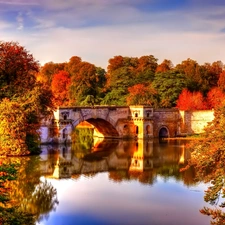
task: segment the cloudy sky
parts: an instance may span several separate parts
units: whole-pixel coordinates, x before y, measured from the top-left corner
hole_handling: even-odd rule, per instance
[[[72,56],[80,56],[83,61],[87,61],[106,69],[109,58],[118,55],[133,57],[138,57],[144,55],[154,55],[160,64],[165,59],[170,59],[174,65],[188,58],[194,59],[201,64],[207,62],[211,63],[220,59],[225,64],[225,0],[0,0],[0,41],[15,41],[26,48],[42,65],[47,62],[51,61],[56,62],[68,62]]]

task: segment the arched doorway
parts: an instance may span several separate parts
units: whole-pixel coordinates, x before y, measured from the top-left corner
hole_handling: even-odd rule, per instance
[[[167,128],[166,127],[162,127],[159,131],[159,138],[168,138],[169,136],[169,132]]]
[[[64,140],[67,136],[69,134],[67,133],[67,129],[65,129],[67,128],[63,129],[63,134],[62,135]]]
[[[147,125],[146,128],[146,134],[151,134],[151,129],[150,125]]]

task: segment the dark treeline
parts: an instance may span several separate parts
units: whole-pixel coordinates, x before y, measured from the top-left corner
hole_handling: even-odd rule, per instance
[[[84,62],[80,57],[76,56],[71,57],[69,62],[59,63],[50,62],[45,64],[40,70],[37,76],[39,80],[48,84],[54,94],[56,105],[72,106],[77,105],[83,106],[92,105],[136,105],[141,104],[164,108],[173,107],[177,107],[183,110],[210,109],[216,107],[224,96],[225,86],[225,77],[224,66],[222,62],[218,61],[201,65],[197,62],[189,58],[174,67],[171,61],[166,59],[159,64],[157,59],[152,54],[147,56],[135,57],[114,56],[108,60],[107,71],[88,62]]]

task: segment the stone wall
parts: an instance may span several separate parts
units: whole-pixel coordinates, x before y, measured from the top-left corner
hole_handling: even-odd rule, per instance
[[[204,132],[204,129],[208,124],[210,122],[214,119],[214,111],[212,110],[199,110],[195,111],[180,111],[181,122],[180,125],[180,134],[182,135],[199,134]]]

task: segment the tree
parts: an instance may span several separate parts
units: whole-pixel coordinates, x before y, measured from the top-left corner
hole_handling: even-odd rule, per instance
[[[157,60],[153,55],[149,55],[147,56],[140,56],[142,57],[138,58],[138,62],[137,67],[135,71],[136,75],[136,79],[135,81],[136,85],[138,83],[146,82],[147,81],[152,82],[154,78],[157,66],[158,66],[157,61]]]
[[[158,107],[157,91],[153,88],[151,84],[137,84],[133,86],[128,88],[129,94],[127,98],[127,104],[130,105],[144,105],[146,104],[151,106],[152,107]]]
[[[0,42],[0,81],[1,79],[0,88],[1,89],[0,96],[0,125],[0,155],[5,154],[12,155],[16,154],[16,155],[39,152],[38,143],[39,137],[38,130],[40,126],[41,117],[51,113],[54,106],[52,103],[52,93],[45,85],[37,81],[35,75],[39,67],[38,63],[34,60],[32,55],[27,52],[24,48],[13,42]]]
[[[44,66],[41,67],[40,72],[36,74],[37,80],[38,80],[42,82],[47,84],[47,85],[51,86],[52,78],[53,80],[53,75],[64,69],[66,67],[66,63],[61,63],[47,62],[49,63],[45,63]]]
[[[176,106],[176,102],[182,90],[187,87],[187,81],[184,75],[176,71],[172,70],[164,73],[157,73],[152,84],[153,88],[158,92],[159,97],[159,101],[160,107],[164,107],[164,108]]]
[[[162,63],[158,65],[156,69],[156,73],[159,73],[166,72],[172,69],[173,67],[173,65],[171,61],[167,59],[165,59]]]
[[[207,105],[201,92],[191,92],[187,90],[189,89],[183,89],[177,101],[177,107],[181,110],[200,110],[207,109]]]
[[[63,71],[62,70],[57,73],[53,75],[53,77],[51,85],[53,94],[55,98],[55,102],[57,106],[68,106],[69,104],[69,90],[71,83],[70,75],[67,73],[69,72]]]
[[[225,71],[222,71],[219,76],[218,83],[217,84],[220,89],[224,92],[225,92]]]
[[[153,81],[155,75],[155,71],[157,66],[157,60],[152,54],[147,56],[141,56],[140,58],[134,57],[128,57],[116,56],[113,58],[109,59],[109,64],[107,68],[108,69],[106,77],[107,78],[106,87],[106,94],[102,102],[103,103],[112,102],[116,105],[122,105],[126,104],[126,98],[129,94],[128,88],[129,88],[137,84],[141,84],[147,82]]]
[[[4,98],[11,98],[15,96],[24,95],[34,87],[36,82],[35,73],[37,73],[39,68],[38,63],[34,60],[33,56],[26,51],[23,47],[14,42],[0,42],[0,100]]]
[[[225,95],[220,88],[216,87],[214,88],[213,88],[208,92],[207,97],[207,104],[209,109],[217,108],[218,107],[222,104],[223,100],[225,97]]]
[[[70,60],[67,66],[67,70],[69,73],[71,77],[71,84],[69,90],[69,95],[71,103],[72,104],[80,105],[86,98],[87,95],[93,95],[96,100],[96,102],[98,102],[97,98],[98,100],[99,91],[103,85],[105,81],[104,77],[105,75],[104,70],[90,63],[81,61],[80,57],[75,56],[70,59]]]
[[[186,78],[187,82],[187,87],[191,92],[198,91],[199,91],[200,87],[201,74],[201,70],[200,66],[196,61],[189,58],[186,60],[182,61],[182,63],[177,65],[175,68],[175,70],[179,71],[179,73],[184,74]]]
[[[203,134],[201,139],[194,141],[189,145],[189,149],[191,152],[191,158],[187,167],[194,166],[196,170],[196,176],[199,181],[203,181],[210,184],[205,193],[205,201],[210,203],[214,208],[204,207],[200,212],[204,214],[212,217],[211,224],[218,224],[216,225],[224,224],[225,218],[225,214],[223,209],[225,206],[224,198],[225,198],[225,140],[225,134],[224,130],[225,122],[225,102],[223,101],[220,107],[216,108],[214,114],[214,119],[205,130],[205,133]]]

